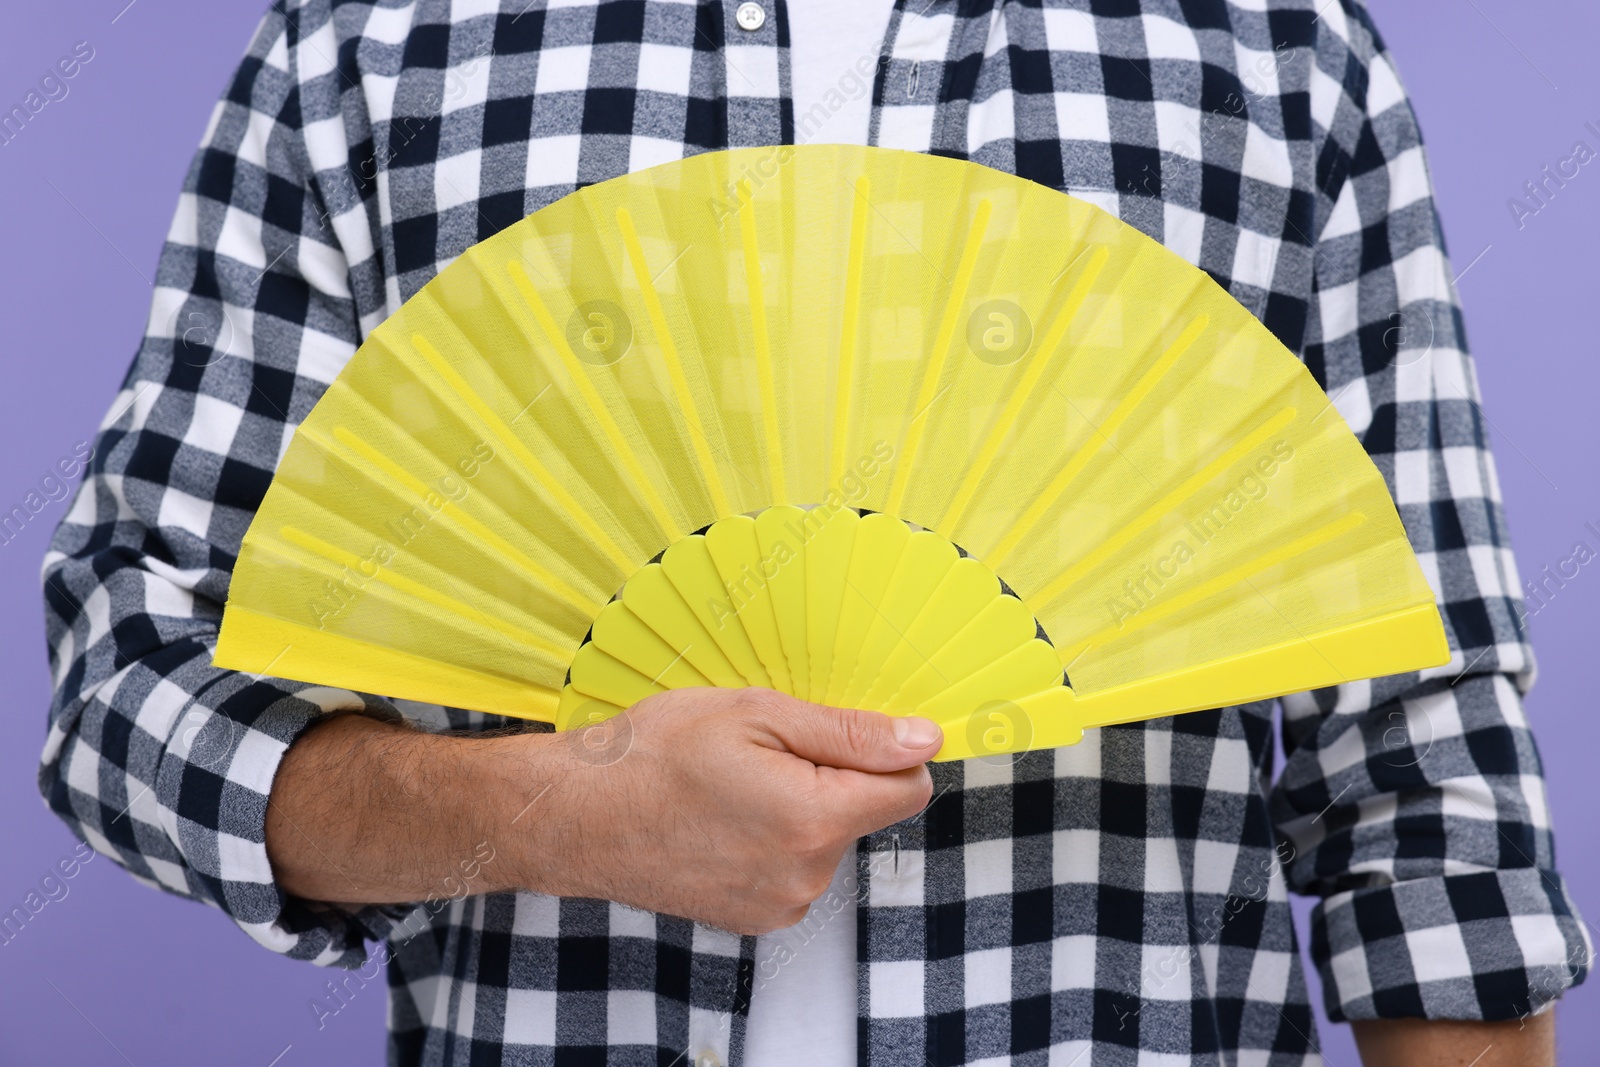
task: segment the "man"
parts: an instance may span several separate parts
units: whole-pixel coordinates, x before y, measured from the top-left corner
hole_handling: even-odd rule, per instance
[[[1553,1062],[1552,1001],[1587,973],[1590,945],[1556,871],[1538,757],[1519,704],[1532,664],[1513,603],[1518,589],[1414,117],[1376,31],[1358,0],[996,2],[939,0],[639,0],[299,2],[269,12],[205,138],[167,241],[150,326],[88,480],[58,534],[45,571],[57,692],[40,781],[53,807],[91,843],[149,882],[218,906],[275,952],[374,972],[363,940],[385,941],[393,1063],[988,1064],[1314,1062],[1316,1042],[1285,890],[1319,895],[1312,941],[1334,1019],[1353,1019],[1368,1064]],[[1382,469],[1440,601],[1455,656],[1447,669],[1284,699],[1284,767],[1273,784],[1270,702],[1091,732],[1079,746],[1017,759],[923,766],[940,743],[932,723],[814,706],[764,691],[676,691],[640,703],[597,744],[470,714],[217,670],[209,658],[238,545],[290,435],[365,335],[464,249],[579,186],[693,152],[797,140],[851,140],[965,157],[1091,199],[1204,268],[1305,360]]]

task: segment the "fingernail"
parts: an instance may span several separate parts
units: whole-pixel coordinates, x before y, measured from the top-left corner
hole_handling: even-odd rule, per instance
[[[938,724],[929,719],[918,717],[896,717],[892,723],[896,739],[903,747],[916,749],[928,747],[939,739],[942,732]]]

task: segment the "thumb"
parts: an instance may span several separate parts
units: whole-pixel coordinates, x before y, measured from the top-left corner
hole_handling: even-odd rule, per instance
[[[912,716],[893,716],[879,712],[839,708],[788,698],[776,705],[770,705],[764,724],[788,751],[817,765],[879,773],[900,771],[925,763],[939,751],[943,740],[942,729],[930,719]]]

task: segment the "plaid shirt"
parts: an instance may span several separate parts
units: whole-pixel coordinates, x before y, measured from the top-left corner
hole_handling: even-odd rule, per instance
[[[1264,703],[1093,731],[1076,748],[934,766],[936,799],[922,815],[859,842],[859,1047],[861,1064],[1303,1063],[1317,1045],[1286,892],[1318,895],[1311,939],[1333,1017],[1509,1018],[1540,1009],[1587,973],[1589,940],[1556,871],[1540,761],[1519,701],[1533,667],[1517,605],[1519,587],[1417,126],[1391,60],[1359,0],[898,0],[876,68],[873,143],[974,159],[1096,202],[1206,270],[1305,360],[1385,476],[1442,608],[1455,657],[1447,668],[1285,698],[1282,771],[1273,783],[1273,705]],[[291,435],[367,333],[466,248],[580,186],[693,152],[808,139],[829,115],[793,113],[784,0],[751,32],[716,0],[283,0],[267,16],[207,130],[166,241],[146,336],[45,565],[55,696],[40,782],[49,803],[86,840],[146,882],[220,907],[263,946],[299,959],[390,972],[391,1063],[669,1064],[708,1050],[738,1064],[749,1000],[762,975],[754,940],[601,901],[470,893],[470,878],[419,907],[343,911],[288,898],[274,882],[263,842],[265,799],[285,747],[329,708],[393,711],[381,698],[220,671],[209,658],[239,544]],[[504,719],[402,704],[398,710],[432,728],[504,726]]]

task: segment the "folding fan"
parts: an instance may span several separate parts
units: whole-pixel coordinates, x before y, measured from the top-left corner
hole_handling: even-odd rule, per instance
[[[562,729],[599,720],[658,690],[688,686],[768,686],[820,702],[933,717],[945,727],[944,759],[1070,744],[1086,729],[1443,664],[1450,656],[1439,613],[1379,472],[1300,362],[1206,274],[1092,204],[974,164],[884,149],[788,146],[700,155],[578,191],[467,251],[374,331],[296,432],[239,554],[215,658],[224,667],[547,721]]]

